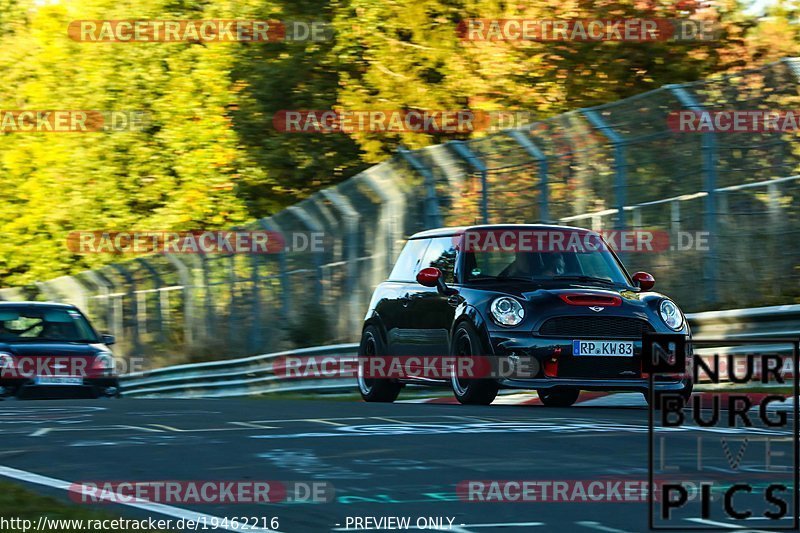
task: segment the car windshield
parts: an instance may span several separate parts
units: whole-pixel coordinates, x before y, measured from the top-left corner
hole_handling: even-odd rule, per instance
[[[100,342],[95,332],[83,315],[74,309],[64,308],[46,308],[19,306],[3,306],[0,310],[0,342]]]
[[[630,286],[627,277],[612,254],[606,250],[576,252],[486,251],[466,252],[464,260],[465,281],[492,280],[522,280],[543,283],[553,283],[561,281],[570,281],[602,285],[619,285]]]
[[[630,281],[622,267],[600,235],[580,228],[554,227],[498,227],[471,229],[462,234],[459,241],[464,257],[462,266],[464,282],[487,280],[520,280],[541,283],[575,282],[609,286],[630,286]]]

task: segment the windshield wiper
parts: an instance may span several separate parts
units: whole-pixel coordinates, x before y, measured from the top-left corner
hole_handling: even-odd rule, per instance
[[[582,275],[575,275],[571,276],[555,276],[551,279],[558,280],[574,281],[585,282],[589,282],[598,283],[611,286],[615,286],[620,285],[620,283],[608,279]]]

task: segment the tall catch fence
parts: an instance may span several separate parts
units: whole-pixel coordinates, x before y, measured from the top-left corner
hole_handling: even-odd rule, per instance
[[[656,253],[626,252],[623,257],[629,269],[653,272],[660,290],[673,296],[687,312],[796,302],[800,294],[800,160],[796,133],[699,133],[675,131],[670,125],[670,113],[682,110],[740,111],[800,109],[800,59],[789,58],[758,69],[694,83],[668,86],[607,105],[573,111],[525,126],[466,141],[454,141],[413,151],[400,148],[394,157],[247,228],[281,232],[287,236],[322,234],[322,247],[293,247],[276,254],[165,254],[140,257],[91,271],[37,283],[35,287],[1,289],[1,300],[37,299],[72,302],[87,312],[98,328],[116,334],[121,355],[143,358],[145,367],[263,353],[289,348],[356,341],[373,287],[386,277],[406,235],[440,225],[552,222],[601,230],[658,230],[669,236],[669,247]]]

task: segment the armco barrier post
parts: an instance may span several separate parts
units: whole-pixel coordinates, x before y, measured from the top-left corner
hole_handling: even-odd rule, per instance
[[[504,132],[521,145],[528,155],[538,161],[539,185],[539,202],[540,208],[539,217],[542,222],[550,222],[549,209],[549,204],[548,161],[545,155],[523,130],[511,129]]]
[[[717,183],[717,155],[716,138],[714,132],[703,132],[701,136],[702,165],[704,178],[704,190],[706,194],[704,201],[704,226],[708,234],[708,248],[704,264],[704,285],[706,293],[706,303],[711,304],[718,302],[717,283],[718,279],[717,232],[717,209],[715,192]],[[683,86],[677,85],[666,86],[684,107],[689,110],[700,111],[706,109]]]
[[[481,159],[469,148],[468,144],[463,141],[451,141],[446,144],[451,146],[457,154],[463,158],[471,166],[479,172],[481,181],[481,216],[483,224],[489,224],[488,201],[489,192],[488,189],[488,169]]]

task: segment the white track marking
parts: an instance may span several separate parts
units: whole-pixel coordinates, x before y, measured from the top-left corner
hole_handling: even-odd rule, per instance
[[[326,419],[308,419],[309,422],[315,422],[329,425],[338,426],[346,426],[346,424],[341,423]]]
[[[277,426],[271,426],[255,424],[250,422],[241,422],[236,421],[232,422],[229,422],[229,424],[243,427],[247,428],[258,429],[277,429]]]
[[[197,522],[211,524],[213,520],[222,525],[223,519],[215,516],[158,503],[143,501],[136,502],[113,502],[118,504],[179,519],[191,520]],[[0,476],[25,482],[63,490],[72,493],[77,486],[71,482],[48,477],[33,473],[4,466],[0,466]],[[261,529],[257,528],[251,529],[247,527],[247,532],[276,533],[282,533],[277,530]],[[218,527],[231,531],[239,531],[243,529],[230,525],[226,528]]]
[[[770,533],[766,530],[750,529],[745,529],[739,525],[699,518],[690,518],[686,520],[701,524],[714,526],[722,528],[733,529],[739,530],[743,533]]]
[[[618,407],[647,407],[647,404],[643,394],[636,392],[631,393],[622,393],[610,394],[602,397],[590,399],[586,401],[580,402],[576,405],[583,406]]]
[[[608,533],[633,533],[628,531],[610,527],[594,521],[580,521],[575,524],[585,527],[601,531]]]
[[[537,398],[536,394],[523,393],[515,393],[517,394],[512,394],[497,396],[495,400],[492,403],[492,405],[513,405],[520,404],[524,402],[532,400]]]

